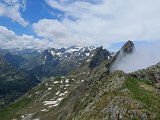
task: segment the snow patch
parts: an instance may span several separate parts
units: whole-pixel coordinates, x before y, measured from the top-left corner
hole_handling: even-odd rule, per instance
[[[58,103],[53,105],[52,105],[47,108],[49,108],[54,107],[60,105]]]
[[[44,58],[46,61],[47,57],[47,56],[45,56]]]
[[[59,91],[56,93],[55,94],[57,95],[61,92]]]
[[[40,110],[43,112],[47,112],[49,110],[45,109]]]
[[[89,60],[91,59],[87,59],[87,62],[91,61]]]
[[[36,119],[32,119],[35,120],[41,120],[38,118],[34,118]]]
[[[52,56],[55,56],[57,54],[53,51],[51,51]]]
[[[48,105],[57,104],[57,101],[44,101],[44,103],[43,101],[44,105]]]
[[[62,93],[58,96],[64,96],[66,94]]]
[[[69,53],[70,53],[78,51],[82,49],[84,47],[76,46],[72,47],[74,48],[70,48],[65,51]]]
[[[53,106],[58,106],[60,104],[58,103],[51,106],[55,107]]]
[[[86,53],[86,56],[89,56],[90,54],[91,53]]]
[[[59,81],[55,81],[52,83],[56,84],[60,82]]]
[[[48,90],[51,90],[53,88],[48,88]]]
[[[69,83],[69,79],[66,79],[65,82],[68,83]]]
[[[69,84],[64,85],[67,86],[69,86]]]
[[[57,101],[59,101],[59,102],[63,100],[63,98],[58,98]]]
[[[63,83],[62,79],[60,83]]]

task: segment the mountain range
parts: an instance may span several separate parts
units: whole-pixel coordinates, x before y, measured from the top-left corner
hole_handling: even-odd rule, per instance
[[[0,107],[2,107],[17,99],[20,96],[24,94],[30,90],[32,88],[42,81],[51,77],[55,77],[67,75],[68,73],[77,68],[80,64],[84,63],[84,61],[89,62],[89,59],[101,48],[96,48],[92,46],[88,47],[72,46],[71,47],[64,49],[66,48],[57,49],[53,48],[49,48],[44,50],[24,49],[0,49],[0,60],[1,74],[0,72],[1,80],[0,88],[1,88],[0,94],[0,98],[1,102]],[[107,58],[107,55],[110,56],[110,54],[106,49],[104,52]]]
[[[24,49],[26,50],[17,49],[7,50],[1,49],[1,54],[0,65],[1,71],[0,76],[1,80],[0,87],[0,98],[1,102],[0,119],[5,120],[152,120],[159,120],[160,118],[160,63],[158,63],[145,69],[143,69],[130,73],[126,73],[120,70],[114,70],[113,66],[115,63],[128,55],[133,53],[136,47],[132,41],[129,41],[124,44],[122,48],[116,53],[111,52],[101,47],[96,48],[92,46],[86,47],[73,46],[68,48],[60,48],[62,49],[49,48],[45,50],[36,50]]]

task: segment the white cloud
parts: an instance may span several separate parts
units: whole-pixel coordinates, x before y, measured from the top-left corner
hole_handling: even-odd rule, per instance
[[[61,0],[60,1],[50,0],[45,0],[48,5],[55,9],[57,9],[65,13],[65,17],[62,21],[52,20],[43,19],[33,25],[33,28],[37,35],[48,39],[62,46],[65,44],[69,45],[73,44],[77,44],[94,45],[98,46],[102,45],[106,47],[114,43],[125,41],[129,39],[134,41],[138,40],[143,41],[151,41],[160,40],[160,25],[159,23],[160,19],[160,15],[159,13],[160,9],[159,4],[160,6],[160,1],[158,0],[150,1],[152,0],[99,0],[99,4],[94,4],[90,2],[86,2],[85,0],[81,1],[79,0],[74,2]],[[68,18],[70,17],[76,19],[75,21]]]
[[[80,44],[84,46],[87,44],[89,44],[89,40],[87,41],[86,42],[86,38],[82,38],[82,36],[78,36],[78,35],[73,33],[75,32],[70,30],[72,29],[67,28],[70,26],[67,26],[64,22],[64,24],[56,20],[53,20],[44,19],[40,20],[38,23],[34,23],[33,25],[33,28],[36,33],[39,37],[42,37],[46,39],[51,42],[53,42],[56,47],[66,47],[71,45]]]
[[[23,9],[24,11],[25,7],[25,0],[20,0],[22,1],[18,0],[2,0],[0,3],[0,16],[4,16],[9,18],[16,22],[17,22],[21,25],[25,27],[29,24],[27,23],[29,22],[25,21],[20,12],[20,9]]]
[[[36,49],[41,48],[51,47],[54,46],[53,43],[49,42],[48,40],[35,38],[33,36],[25,35],[25,34],[21,36],[16,35],[13,31],[8,30],[6,27],[0,26],[0,44],[1,42],[0,47],[3,48],[38,48]]]

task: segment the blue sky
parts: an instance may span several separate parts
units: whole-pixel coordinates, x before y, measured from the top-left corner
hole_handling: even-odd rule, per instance
[[[44,18],[48,19],[52,19],[57,18],[57,17],[50,14],[50,13],[48,12],[53,10],[45,4],[45,1],[41,0],[27,0],[25,4],[26,4],[26,6],[25,11],[21,10],[19,11],[23,11],[21,13],[23,18],[29,22],[29,25],[26,27],[24,27],[18,23],[7,17],[3,16],[0,17],[0,25],[5,26],[11,30],[17,33],[17,35],[27,34],[31,35],[35,33],[32,30],[32,29],[31,25],[39,20]],[[54,12],[55,14],[59,14],[59,12],[55,10]]]
[[[9,48],[35,48],[58,47],[66,47],[77,44],[78,45],[87,46],[91,45],[98,46],[103,46],[106,48],[112,49],[114,50],[119,48],[128,40],[133,40],[136,44],[146,43],[159,42],[160,38],[160,23],[159,25],[160,17],[159,13],[160,9],[159,7],[160,1],[158,0],[151,1],[149,0],[97,0],[33,0],[0,0],[0,40],[1,44],[0,47]]]

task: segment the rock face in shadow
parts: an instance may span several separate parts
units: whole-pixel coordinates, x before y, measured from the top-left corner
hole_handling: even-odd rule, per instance
[[[103,62],[103,61],[111,58],[111,53],[110,53],[105,49],[102,48],[104,47],[100,47],[96,49],[96,52],[89,65],[89,68],[93,69],[94,68]]]

